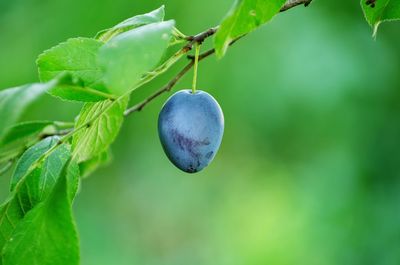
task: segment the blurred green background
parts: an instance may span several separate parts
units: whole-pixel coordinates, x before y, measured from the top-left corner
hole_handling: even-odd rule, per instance
[[[225,135],[220,151],[212,164],[200,174],[188,175],[174,168],[163,153],[156,130],[157,115],[168,95],[159,98],[141,112],[127,118],[118,139],[112,146],[115,161],[84,181],[74,207],[80,233],[83,265],[135,264],[146,265],[302,265],[367,264],[400,265],[400,23],[383,24],[375,42],[371,37],[371,30],[364,19],[358,1],[315,1],[308,8],[298,7],[279,15],[270,23],[235,44],[224,59],[219,61],[212,57],[200,63],[198,87],[212,93],[223,108],[226,122]],[[231,0],[215,1],[151,0],[0,0],[0,87],[4,88],[37,81],[35,59],[40,52],[73,36],[94,36],[98,30],[109,27],[130,16],[149,11],[165,3],[168,19],[173,18],[184,33],[193,34],[218,24],[232,4]],[[45,95],[25,113],[24,120],[33,119],[71,120],[79,113],[80,104],[66,103]],[[186,62],[180,62],[172,71],[134,93],[131,102],[137,102],[167,82]],[[9,178],[0,178],[0,199],[6,198]],[[175,89],[189,88],[191,80],[190,73]]]

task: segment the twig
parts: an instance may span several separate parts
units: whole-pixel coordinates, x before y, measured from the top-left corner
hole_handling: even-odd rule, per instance
[[[194,63],[194,61],[190,61],[178,74],[163,87],[157,91],[141,102],[135,105],[128,109],[124,112],[124,115],[127,116],[134,112],[139,111],[140,111],[150,102],[165,92],[166,92],[170,91],[183,76],[193,67]],[[199,56],[199,61],[201,60]]]
[[[282,12],[287,11],[287,10],[299,5],[304,5],[306,7],[313,1],[311,0],[288,0],[285,4],[281,9],[280,12]]]
[[[189,36],[185,39],[190,42],[185,46],[187,50],[187,51],[192,49],[193,45],[197,42],[197,43],[202,44],[203,41],[216,33],[219,27],[220,26],[216,26],[198,34],[193,36]],[[280,10],[280,12],[283,12],[288,10],[299,5],[309,6],[308,5],[313,1],[311,0],[288,0],[285,4]]]
[[[139,111],[140,111],[150,102],[165,92],[169,92],[177,83],[194,65],[194,59],[191,59],[191,60],[178,74],[163,87],[157,91],[141,102],[128,109],[124,112],[124,115],[127,116],[134,112]],[[211,55],[215,53],[215,49],[211,49],[199,55],[199,59],[198,60],[200,61]]]
[[[171,90],[184,75],[193,67],[194,63],[194,56],[188,54],[187,58],[191,60],[178,74],[163,87],[152,94],[141,102],[127,109],[124,113],[125,117],[135,112],[140,111],[150,102],[162,94]],[[183,47],[181,51],[185,53],[191,50],[195,43],[201,44],[203,42],[208,38],[216,33],[219,27],[219,26],[209,29],[196,35],[187,37],[188,44]],[[288,0],[285,5],[281,8],[280,12],[286,11],[296,6],[301,5],[308,6],[312,0]],[[199,61],[215,53],[215,49],[211,49],[199,55]],[[239,39],[244,36],[242,36],[232,41],[229,45],[233,44]]]
[[[189,41],[189,43],[184,47],[192,47],[196,42],[200,44],[207,38],[215,34],[217,31],[219,27],[220,26],[216,26],[198,34],[193,36],[189,36],[185,39]]]

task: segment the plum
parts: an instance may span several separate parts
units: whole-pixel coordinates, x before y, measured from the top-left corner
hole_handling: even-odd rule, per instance
[[[199,171],[206,167],[214,158],[218,150],[221,143],[224,129],[224,118],[223,113],[217,101],[209,94],[203,91],[198,90],[193,94],[191,90],[181,90],[172,95],[163,106],[158,119],[158,129],[160,141],[167,156],[172,163],[180,169],[189,173],[194,173]]]

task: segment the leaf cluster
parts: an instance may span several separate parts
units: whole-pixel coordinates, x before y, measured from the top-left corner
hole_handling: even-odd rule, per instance
[[[110,28],[100,31],[94,38],[80,37],[70,39],[42,53],[37,60],[40,83],[29,84],[0,91],[0,174],[5,172],[15,162],[15,168],[11,178],[9,197],[0,207],[0,265],[62,265],[79,265],[79,240],[71,208],[81,180],[89,175],[100,166],[110,162],[110,146],[118,135],[126,114],[131,92],[165,72],[192,49],[193,44],[200,43],[215,34],[213,49],[200,55],[200,60],[214,53],[220,58],[224,56],[230,44],[269,21],[278,13],[300,4],[308,5],[312,0],[236,0],[232,8],[219,26],[193,36],[186,36],[177,29],[173,20],[164,21],[164,6],[146,14],[134,16]],[[45,93],[65,101],[81,102],[83,106],[74,122],[66,122],[41,120],[18,123],[21,115],[30,104]],[[386,0],[366,1],[362,0],[361,4],[368,22],[376,31],[381,22],[400,19],[400,0]],[[155,93],[132,110],[141,110],[145,104],[173,86],[194,64],[190,64],[165,88]],[[175,49],[175,53],[168,59],[161,61],[167,49]]]

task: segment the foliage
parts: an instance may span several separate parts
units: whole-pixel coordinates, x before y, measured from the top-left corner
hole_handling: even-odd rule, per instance
[[[225,53],[230,42],[231,42],[236,38],[240,37],[252,31],[264,23],[268,22],[281,8],[285,4],[286,0],[267,1],[259,0],[237,0],[227,16],[222,22],[220,28],[215,37],[215,47],[217,56],[222,57]]]
[[[74,135],[72,141],[72,145],[74,152],[74,156],[78,162],[82,162],[87,161],[97,156],[106,151],[109,146],[114,140],[118,133],[123,121],[123,113],[127,106],[129,97],[125,96],[115,101],[104,101],[96,103],[88,103],[84,105],[76,124],[76,128],[84,127]],[[90,123],[90,127],[86,125]]]
[[[132,91],[166,71],[192,48],[194,38],[187,37],[175,28],[174,20],[164,21],[164,6],[149,13],[130,18],[108,29],[100,31],[95,38],[72,38],[44,52],[38,57],[37,64],[41,83],[25,85],[0,91],[0,164],[7,164],[18,160],[11,181],[9,198],[0,206],[0,265],[46,264],[57,264],[74,265],[79,264],[79,242],[71,206],[77,190],[80,178],[87,176],[99,166],[109,161],[109,147],[118,135],[129,100],[129,96]],[[249,33],[273,18],[285,4],[284,0],[263,1],[259,0],[237,0],[231,10],[221,24],[214,38],[214,48],[218,57],[223,57],[229,45],[237,39]],[[83,102],[84,104],[75,122],[43,121],[33,121],[18,123],[19,116],[31,103],[46,92],[62,100]],[[378,0],[373,8],[362,0],[362,6],[368,23],[376,30],[381,22],[400,18],[400,6],[397,0]],[[185,44],[172,57],[160,63],[161,59],[167,50],[181,43]],[[207,36],[197,42],[203,42]]]
[[[73,38],[46,51],[39,56],[37,62],[40,80],[44,82],[51,80],[59,74],[65,72],[70,73],[73,81],[71,85],[56,86],[48,91],[51,95],[67,100],[84,101],[98,101],[110,98],[109,92],[102,83],[102,72],[97,60],[97,54],[99,49],[103,44],[99,41],[88,38]]]
[[[167,48],[171,37],[172,30],[174,25],[174,21],[168,21],[164,22],[158,22],[149,24],[130,31],[125,32],[113,38],[101,47],[98,56],[99,62],[104,71],[104,82],[114,94],[121,95],[131,90],[132,86],[136,85],[140,80],[143,75],[154,68]]]
[[[400,1],[394,0],[385,0],[369,1],[361,0],[361,5],[365,15],[366,19],[373,29],[373,35],[375,36],[378,28],[381,23],[387,21],[392,21],[400,19]]]

